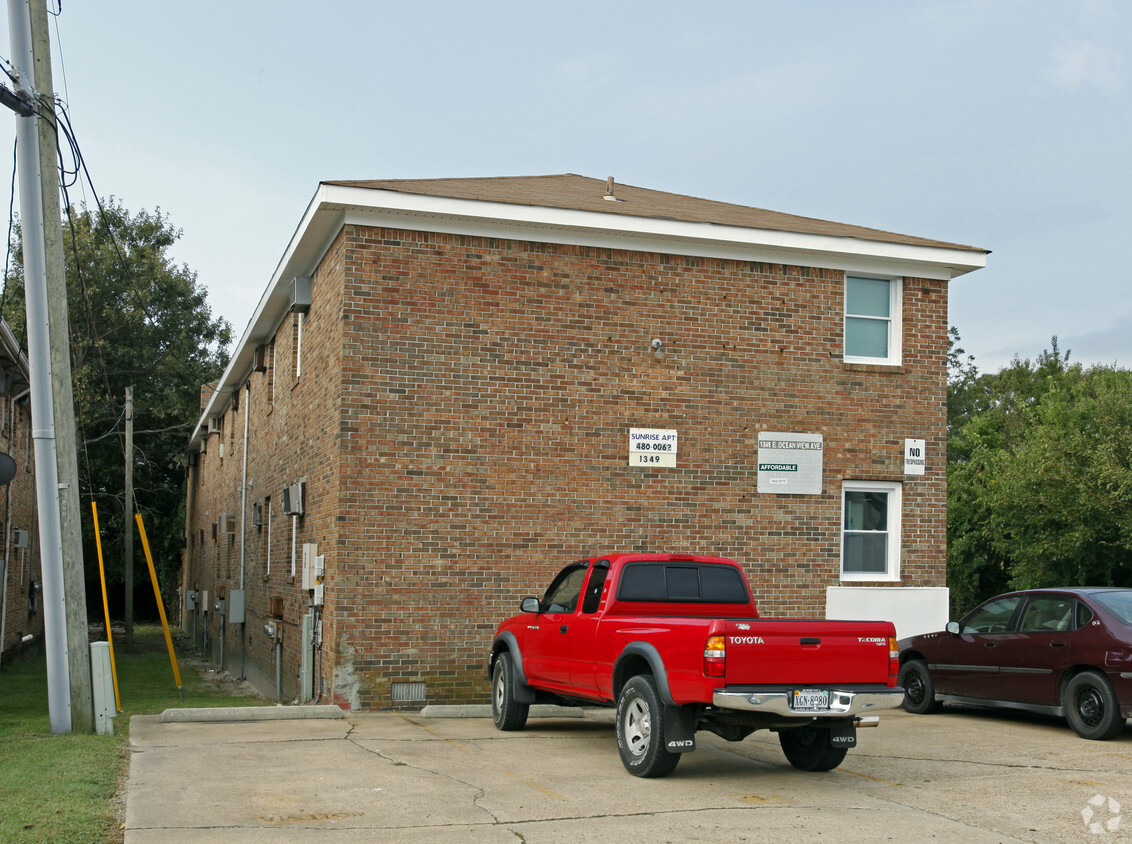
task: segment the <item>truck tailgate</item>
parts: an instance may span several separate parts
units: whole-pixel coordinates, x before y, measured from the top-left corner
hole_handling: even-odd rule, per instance
[[[889,637],[894,635],[893,624],[886,622],[834,621],[808,619],[792,620],[760,620],[749,621],[727,620],[726,647],[726,684],[731,685],[768,685],[887,684],[889,680]]]

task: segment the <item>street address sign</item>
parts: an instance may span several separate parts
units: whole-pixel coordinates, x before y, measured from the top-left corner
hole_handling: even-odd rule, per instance
[[[676,457],[678,450],[678,434],[677,430],[659,429],[631,428],[629,439],[629,466],[672,468],[676,466]]]

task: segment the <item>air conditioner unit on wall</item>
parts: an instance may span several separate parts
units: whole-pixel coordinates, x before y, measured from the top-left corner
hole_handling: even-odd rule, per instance
[[[208,420],[208,434],[217,434],[221,433],[221,419],[218,417],[213,417]]]
[[[219,533],[226,535],[234,535],[237,531],[237,517],[233,514],[222,514],[219,518]]]
[[[267,369],[266,357],[267,358],[267,346],[262,344],[256,347],[254,351],[254,358],[253,371],[258,372],[265,372]]]
[[[299,516],[304,514],[305,510],[305,490],[306,486],[305,482],[300,482],[284,487],[283,493],[283,511],[285,515]]]
[[[252,508],[252,513],[251,524],[255,527],[262,527],[263,523],[263,503],[258,501],[253,503]]]
[[[28,548],[30,539],[30,533],[26,530],[16,529],[13,531],[14,545],[15,549],[24,549]]]

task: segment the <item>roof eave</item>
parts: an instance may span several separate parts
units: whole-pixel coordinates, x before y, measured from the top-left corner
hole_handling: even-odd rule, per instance
[[[290,281],[297,276],[312,276],[337,233],[347,223],[533,240],[549,242],[841,269],[850,272],[884,273],[948,280],[986,266],[987,251],[968,247],[911,244],[617,214],[425,195],[370,188],[321,183],[308,205],[217,387],[207,404],[190,439],[190,449],[207,436],[207,421],[225,410],[232,394],[251,373],[256,346],[269,340],[288,310]]]

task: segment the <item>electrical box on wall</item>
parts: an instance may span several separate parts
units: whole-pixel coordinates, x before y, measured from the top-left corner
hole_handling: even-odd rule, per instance
[[[316,584],[317,575],[315,570],[317,555],[317,543],[304,543],[302,547],[302,581],[301,588],[307,590],[313,589]]]
[[[305,492],[306,484],[303,482],[292,484],[284,487],[283,492],[283,511],[285,515],[303,515],[305,504]]]
[[[29,547],[30,534],[28,531],[20,529],[16,529],[13,531],[14,539],[14,547],[17,549],[25,549]]]
[[[313,588],[312,592],[311,603],[312,606],[322,606],[324,603],[324,586],[321,584],[316,584]]]
[[[312,287],[313,279],[309,276],[296,276],[291,281],[289,287],[289,304],[290,310],[300,313],[306,313],[310,310],[312,299]]]
[[[230,590],[227,596],[228,608],[227,622],[233,624],[246,623],[245,596],[245,590]]]
[[[189,590],[186,594],[186,600],[185,609],[189,611],[194,611],[197,609],[198,593],[196,590]]]
[[[209,590],[200,590],[200,607],[204,613],[208,613],[210,608],[209,599]]]

